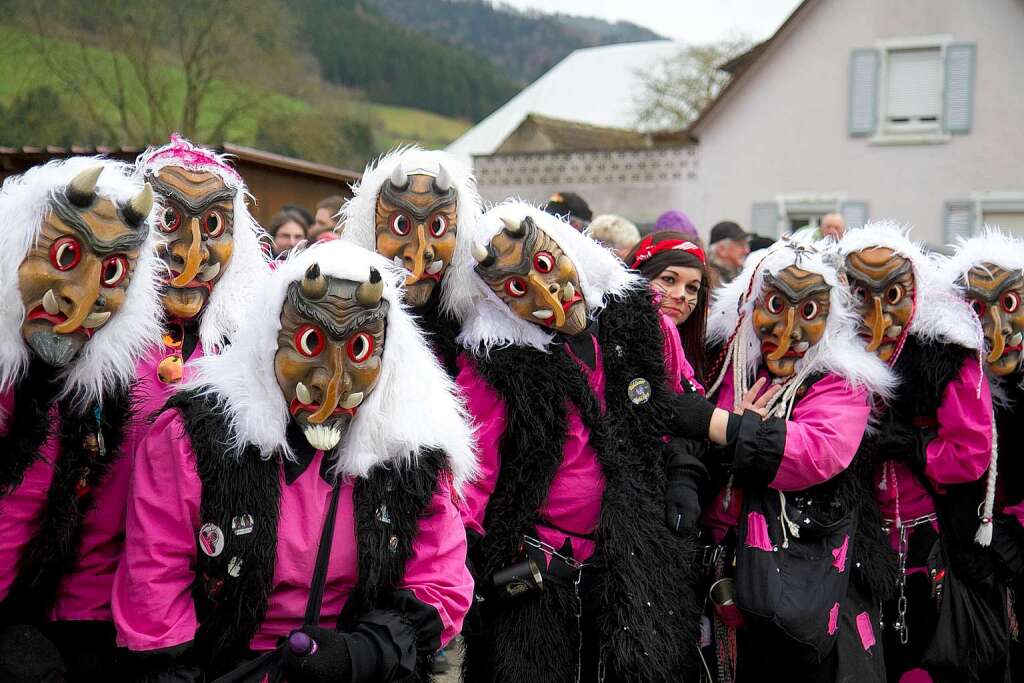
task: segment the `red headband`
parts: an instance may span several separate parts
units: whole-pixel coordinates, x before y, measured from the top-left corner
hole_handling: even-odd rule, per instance
[[[691,241],[683,239],[671,239],[663,240],[655,244],[653,240],[653,235],[647,235],[640,243],[633,262],[630,267],[635,270],[639,265],[657,254],[669,251],[683,251],[696,257],[702,264],[706,263],[705,255],[702,249]]]

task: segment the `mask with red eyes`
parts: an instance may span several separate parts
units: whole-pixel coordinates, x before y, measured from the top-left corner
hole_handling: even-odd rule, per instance
[[[405,280],[405,300],[410,306],[419,307],[425,304],[444,275],[452,259],[456,245],[458,196],[446,170],[440,165],[437,177],[421,173],[404,174],[399,163],[379,192],[375,213],[375,239],[376,251],[411,273]]]
[[[820,274],[805,271],[794,265],[781,270],[777,275],[765,274],[762,294],[753,311],[753,324],[761,346],[762,357],[769,372],[776,377],[786,377],[794,374],[796,364],[824,334],[830,307],[830,287]]]
[[[153,204],[153,192],[148,183],[139,194],[122,206],[98,196],[95,189],[104,167],[96,166],[77,175],[63,191],[54,192],[38,238],[18,268],[18,285],[26,315],[22,327],[23,338],[43,361],[54,367],[63,366],[75,358],[94,333],[105,325],[122,307],[140,249],[147,238],[146,220]]]
[[[276,377],[292,418],[302,430],[308,442],[318,450],[329,451],[335,448],[347,431],[360,406],[376,385],[380,374],[389,301],[383,298],[383,284],[379,272],[371,267],[366,283],[324,276],[315,262],[310,266],[302,280],[289,285],[280,318],[281,324],[274,363]]]
[[[492,238],[487,246],[473,245],[473,254],[478,263],[476,271],[498,297],[502,299],[517,316],[553,331],[574,335],[584,330],[587,324],[587,308],[581,292],[579,277],[575,265],[554,240],[539,228],[531,217],[527,216],[520,221],[503,218],[504,229]]]
[[[884,247],[872,247],[849,254],[846,259],[845,270],[854,302],[861,314],[860,336],[865,340],[869,352],[876,353],[883,362],[890,362],[907,331],[914,312],[915,280],[912,264],[909,260]]]
[[[164,206],[156,225],[168,243],[161,245],[162,255],[170,273],[164,292],[164,306],[170,317],[186,319],[197,317],[207,304],[212,290],[226,271],[233,253],[234,213],[235,190],[228,187],[220,177],[210,171],[193,171],[177,166],[166,166],[150,179]]]
[[[989,370],[993,375],[1004,376],[1012,373],[1020,367],[1024,340],[1024,275],[1019,271],[1009,271],[988,262],[974,267],[966,274],[966,295],[982,324],[987,348],[987,362]]]

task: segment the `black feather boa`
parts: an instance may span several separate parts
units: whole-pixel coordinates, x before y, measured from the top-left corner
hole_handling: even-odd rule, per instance
[[[662,415],[670,411],[662,352],[663,338],[648,292],[635,292],[610,304],[599,316],[599,336],[606,383],[604,415],[576,362],[559,348],[548,354],[528,347],[497,349],[477,363],[482,376],[504,399],[508,424],[500,442],[501,473],[485,517],[485,532],[475,561],[484,576],[516,559],[522,536],[531,531],[563,456],[567,421],[566,402],[574,404],[586,424],[606,482],[591,564],[592,592],[598,603],[598,631],[611,668],[625,680],[643,682],[680,681],[692,661],[699,605],[695,595],[695,545],[670,533],[663,520],[665,481],[661,456]],[[559,683],[575,680],[577,636],[572,586],[551,580],[543,593],[510,606],[486,600],[483,632],[467,636],[465,681],[533,682],[540,679]],[[633,404],[627,391],[631,381],[647,379],[653,392],[647,403]]]
[[[93,491],[100,487],[113,462],[119,457],[124,434],[133,413],[132,390],[108,394],[103,398],[100,427],[106,451],[99,453],[87,445],[97,434],[96,405],[88,405],[79,413],[68,399],[59,403],[59,455],[47,494],[47,501],[39,528],[25,548],[17,574],[8,595],[0,606],[0,621],[34,623],[44,622],[55,599],[60,579],[71,571],[77,558],[81,540],[81,523],[94,501]],[[20,393],[15,393],[15,410],[11,428],[5,440],[21,450],[11,451],[18,466],[5,472],[7,486],[12,489],[20,483],[28,467],[37,459],[50,427],[47,417],[55,390],[52,370],[34,364],[25,379],[19,384]]]
[[[26,471],[41,456],[40,451],[49,433],[50,426],[49,413],[60,387],[54,381],[56,373],[54,369],[34,357],[26,374],[14,385],[13,394],[15,400],[13,410],[9,417],[6,434],[0,437],[0,452],[3,456],[0,460],[0,496],[7,494],[21,483]]]

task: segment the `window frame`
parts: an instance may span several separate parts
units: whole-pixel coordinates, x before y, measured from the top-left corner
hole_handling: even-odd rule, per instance
[[[944,115],[946,92],[946,51],[949,45],[954,42],[952,34],[940,35],[904,36],[876,40],[875,46],[879,53],[879,66],[877,90],[876,132],[870,140],[872,144],[884,145],[901,144],[939,144],[949,142],[952,135],[944,130]],[[940,107],[935,123],[921,124],[892,125],[888,120],[889,54],[894,51],[914,49],[939,49],[939,57]]]

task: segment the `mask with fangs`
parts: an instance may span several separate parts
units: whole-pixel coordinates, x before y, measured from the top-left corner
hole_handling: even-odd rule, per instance
[[[587,305],[582,295],[580,281],[576,266],[555,240],[539,228],[531,215],[520,219],[503,217],[504,228],[491,238],[487,246],[473,245],[473,255],[477,263],[476,272],[498,297],[519,317],[550,330],[572,335],[582,332],[587,326]]]
[[[371,267],[366,282],[357,282],[324,275],[315,261],[306,271],[302,280],[289,284],[281,313],[274,365],[277,382],[288,405],[291,418],[298,424],[310,444],[318,450],[329,451],[335,448],[347,432],[360,405],[375,387],[379,379],[389,304],[383,297],[384,285],[380,273]]]

